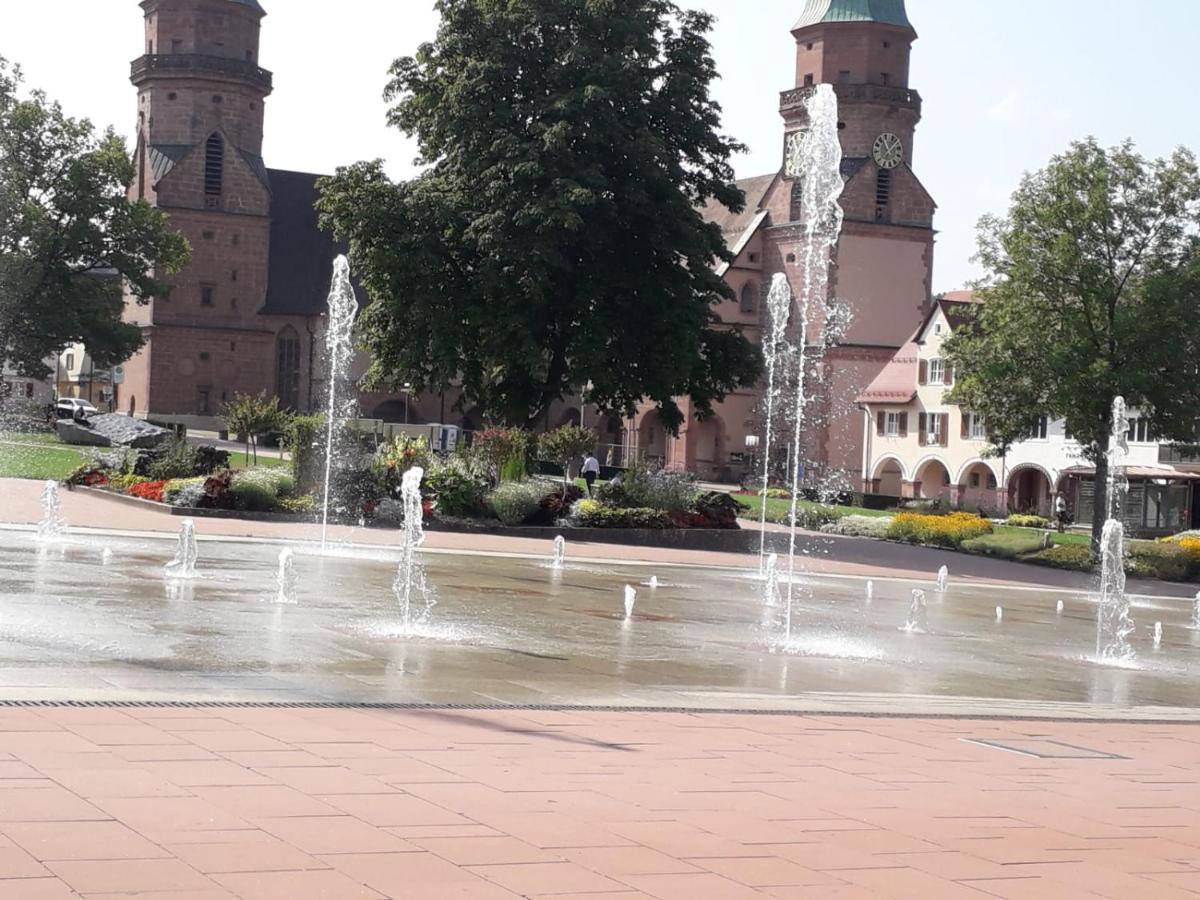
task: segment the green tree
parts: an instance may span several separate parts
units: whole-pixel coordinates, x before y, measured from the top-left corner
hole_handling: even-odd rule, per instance
[[[290,412],[281,408],[279,398],[263,391],[256,395],[235,394],[233,398],[224,404],[222,413],[228,431],[245,436],[247,461],[253,449],[253,464],[257,466],[257,443],[260,435],[271,432],[289,432],[292,416]]]
[[[99,369],[127,360],[143,344],[140,328],[122,322],[122,280],[141,303],[168,291],[158,276],[178,271],[190,253],[186,239],[169,227],[166,215],[144,202],[128,202],[125,192],[135,173],[122,141],[111,129],[98,137],[90,121],[70,118],[40,90],[23,94],[21,71],[0,57],[0,355],[27,377],[44,378],[52,372],[43,361],[70,343],[83,342]],[[96,277],[113,269],[121,278]]]
[[[1200,412],[1200,180],[1194,155],[1181,148],[1168,159],[1148,161],[1128,142],[1107,150],[1091,139],[1073,144],[1044,169],[1023,179],[1006,217],[987,217],[980,223],[980,258],[989,274],[971,325],[957,330],[945,347],[959,374],[951,399],[984,416],[1001,449],[1028,436],[1040,415],[1062,420],[1097,470],[1093,543],[1097,547],[1108,505],[1106,452],[1112,436],[1111,409],[1118,395],[1148,418],[1152,429],[1162,439],[1194,442]]]
[[[665,425],[676,429],[684,417],[673,398],[688,394],[702,417],[728,392],[757,380],[760,356],[738,329],[721,324],[714,307],[734,295],[714,270],[715,261],[731,259],[717,225],[705,223],[699,210],[709,200],[739,211],[745,199],[734,183],[728,157],[741,146],[718,132],[721,111],[708,92],[716,73],[707,38],[712,16],[661,0],[437,0],[441,23],[436,40],[392,65],[390,123],[418,139],[424,174],[402,185],[389,182],[379,161],[346,167],[322,184],[323,223],[349,244],[358,275],[373,300],[361,316],[362,339],[374,358],[367,383],[414,386],[419,392],[461,384],[463,400],[499,422],[532,427],[550,404],[590,381],[589,402],[631,414],[644,397],[656,402]]]
[[[561,465],[564,470],[564,499],[570,480],[570,472],[571,462],[580,458],[594,449],[598,440],[596,433],[589,429],[574,425],[566,425],[540,435],[538,441],[538,451],[542,458]]]

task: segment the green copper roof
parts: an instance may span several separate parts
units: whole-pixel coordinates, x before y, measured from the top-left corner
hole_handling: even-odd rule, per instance
[[[799,20],[793,30],[823,23],[848,22],[875,22],[912,28],[906,13],[904,0],[806,0],[806,6]]]

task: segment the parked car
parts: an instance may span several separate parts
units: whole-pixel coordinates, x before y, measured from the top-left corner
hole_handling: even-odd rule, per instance
[[[89,418],[98,414],[97,408],[89,402],[80,398],[60,398],[55,405],[55,415],[59,418]]]

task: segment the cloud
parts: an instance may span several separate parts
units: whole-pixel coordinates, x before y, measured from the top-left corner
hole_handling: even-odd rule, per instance
[[[986,117],[992,121],[1009,123],[1014,122],[1020,118],[1025,110],[1021,102],[1022,98],[1019,92],[1012,91],[992,106],[986,112]]]

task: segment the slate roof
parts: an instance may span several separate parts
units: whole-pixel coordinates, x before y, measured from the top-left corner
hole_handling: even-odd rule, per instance
[[[911,24],[907,16],[904,0],[807,0],[805,8],[793,29],[796,30],[818,24],[844,22],[875,22],[911,28]]]
[[[245,6],[265,14],[265,11],[258,1],[259,0],[228,0],[228,2],[232,2],[240,5]]]
[[[314,205],[318,197],[316,182],[320,175],[272,169],[267,169],[271,193],[270,252],[266,301],[260,313],[272,315],[314,316],[325,314],[331,281],[333,262],[336,256],[347,251],[329,233],[320,230]],[[356,293],[361,305],[366,294],[356,285]]]
[[[741,213],[734,213],[718,201],[710,199],[701,212],[705,221],[718,223],[728,246],[732,248],[741,240],[747,229],[754,221],[769,188],[777,176],[773,173],[739,180],[735,183],[745,193],[745,205]]]

